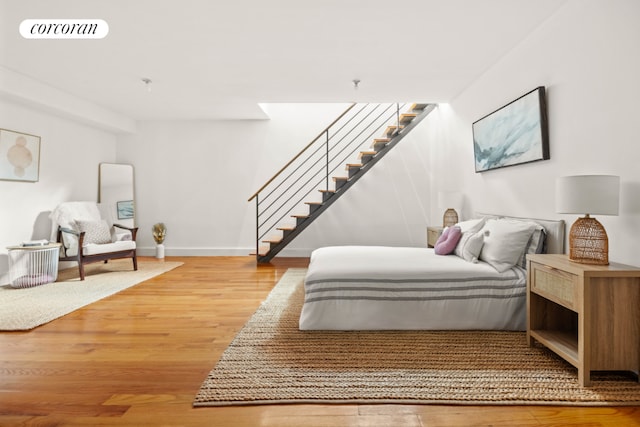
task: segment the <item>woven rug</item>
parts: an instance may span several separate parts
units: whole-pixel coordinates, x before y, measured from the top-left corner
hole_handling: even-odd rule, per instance
[[[77,267],[60,271],[56,282],[28,288],[21,288],[15,289],[8,285],[0,286],[0,331],[9,331],[28,330],[49,322],[82,307],[180,266],[182,262],[170,262],[138,261],[138,270],[134,272],[131,259],[111,260],[107,264],[99,263],[90,264],[85,266],[85,281],[80,281]]]
[[[632,373],[592,374],[592,387],[579,387],[576,369],[543,347],[528,347],[525,332],[439,331],[398,331],[350,332],[298,331],[298,320],[304,295],[302,283],[306,269],[289,269],[263,303],[234,339],[204,382],[194,400],[193,406],[249,405],[283,403],[371,403],[501,405],[640,405],[640,384]]]

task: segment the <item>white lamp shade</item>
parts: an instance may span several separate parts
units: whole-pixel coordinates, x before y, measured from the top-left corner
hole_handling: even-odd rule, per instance
[[[442,191],[438,193],[438,206],[447,209],[451,208],[456,209],[461,209],[463,202],[463,194],[460,192],[446,192]]]
[[[561,213],[610,215],[618,215],[619,209],[619,191],[620,179],[618,176],[606,175],[581,175],[579,176],[568,176],[558,178],[556,184],[556,212]]]

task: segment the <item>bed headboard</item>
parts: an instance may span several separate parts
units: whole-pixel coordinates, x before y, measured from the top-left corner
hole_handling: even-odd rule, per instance
[[[564,249],[565,245],[565,220],[551,220],[532,218],[516,217],[503,215],[483,213],[476,212],[476,217],[499,218],[533,221],[541,225],[546,230],[546,245],[547,249],[546,253],[556,253],[561,254],[565,253]]]

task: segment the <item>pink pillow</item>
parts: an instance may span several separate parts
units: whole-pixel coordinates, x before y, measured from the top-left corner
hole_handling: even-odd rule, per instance
[[[442,234],[438,239],[434,247],[435,253],[439,255],[448,255],[453,253],[462,235],[461,227],[456,226],[452,226],[445,229]]]

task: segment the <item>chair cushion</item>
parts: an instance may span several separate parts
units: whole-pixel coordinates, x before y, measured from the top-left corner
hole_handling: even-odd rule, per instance
[[[136,242],[128,240],[130,241],[118,241],[113,243],[101,244],[90,244],[83,246],[83,255],[94,255],[98,254],[116,252],[128,250],[136,249]]]

